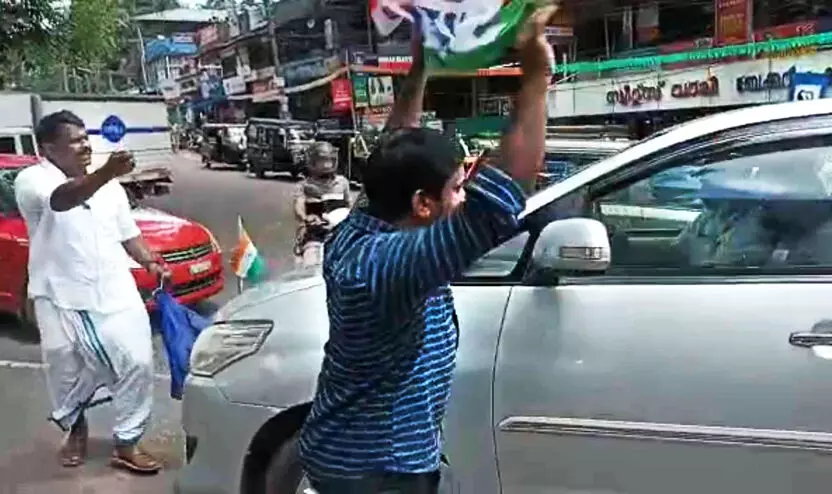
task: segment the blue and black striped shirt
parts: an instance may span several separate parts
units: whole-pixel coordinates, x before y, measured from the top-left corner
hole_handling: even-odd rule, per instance
[[[425,228],[402,230],[356,209],[326,243],[323,268],[327,291],[330,331],[313,405],[300,435],[300,453],[305,469],[312,478],[353,478],[379,472],[422,473],[438,469],[441,450],[439,432],[449,396],[456,355],[457,333],[453,300],[449,283],[476,260],[515,232],[525,201],[521,188],[503,172],[485,166],[467,186],[467,200],[456,213]]]

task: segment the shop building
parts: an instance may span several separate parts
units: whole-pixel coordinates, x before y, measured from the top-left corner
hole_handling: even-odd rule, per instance
[[[734,44],[711,37],[701,38],[695,42],[680,42],[656,48],[653,53],[625,53],[616,60],[599,62],[594,64],[574,63],[566,66],[582,69],[567,81],[556,84],[550,92],[548,103],[549,117],[561,123],[610,123],[630,125],[639,138],[661,128],[711,113],[744,106],[789,101],[790,73],[825,72],[832,66],[832,51],[827,50],[829,43],[813,41],[832,31],[832,22],[825,18],[811,20],[799,20],[776,26],[761,27],[744,37],[737,36]],[[671,56],[674,63],[660,63]],[[598,71],[586,70],[594,65],[598,67]],[[644,66],[654,67],[644,71]]]

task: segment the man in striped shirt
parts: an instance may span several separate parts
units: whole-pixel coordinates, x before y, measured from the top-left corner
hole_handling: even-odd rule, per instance
[[[518,227],[518,216],[524,207],[524,195],[518,183],[533,183],[542,161],[546,119],[545,100],[552,52],[542,33],[548,15],[537,17],[521,50],[524,75],[511,130],[503,138],[504,172],[486,165],[466,181],[465,169],[456,157],[453,144],[435,131],[417,128],[426,79],[419,49],[414,55],[414,65],[388,124],[390,130],[370,156],[364,180],[367,205],[354,210],[325,244],[323,270],[327,288],[330,331],[312,409],[300,434],[299,447],[301,459],[313,487],[321,494],[434,493],[438,490],[441,447],[440,428],[448,401],[457,347],[458,330],[450,283],[474,261],[512,235]]]

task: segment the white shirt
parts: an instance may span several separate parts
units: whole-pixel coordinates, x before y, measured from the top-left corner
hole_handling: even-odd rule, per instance
[[[130,270],[130,260],[121,242],[137,237],[141,233],[131,215],[129,202],[125,190],[114,179],[101,188],[83,205],[64,212],[53,211],[50,205],[50,198],[55,189],[68,181],[66,175],[52,163],[45,160],[20,172],[15,181],[16,201],[27,226],[30,240],[28,296],[33,299],[41,297],[49,298],[57,307],[74,310],[90,310],[102,313],[114,313],[143,303]]]

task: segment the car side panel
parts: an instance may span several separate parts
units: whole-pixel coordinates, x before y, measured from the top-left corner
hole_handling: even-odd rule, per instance
[[[0,216],[0,312],[17,313],[22,307],[26,288],[25,284],[28,260],[28,237],[24,221],[20,217],[12,216]]]
[[[495,374],[495,421],[502,485],[504,494],[556,493],[561,494],[700,494],[704,492],[752,492],[756,494],[809,493],[824,492],[832,482],[832,361],[816,356],[812,350],[789,345],[790,332],[809,331],[832,318],[832,286],[822,276],[804,282],[760,279],[715,283],[604,283],[515,288],[508,308]]]
[[[445,452],[450,464],[450,483],[456,485],[455,494],[496,494],[500,493],[494,440],[492,412],[493,392],[493,367],[503,319],[511,287],[494,285],[490,286],[456,286],[453,291],[460,325],[460,340],[451,398],[445,421]]]
[[[460,322],[460,342],[457,365],[451,400],[444,429],[446,454],[451,464],[452,476],[459,493],[484,494],[499,493],[492,423],[492,396],[493,366],[500,329],[510,289],[506,286],[458,286],[453,289]],[[235,311],[234,319],[273,319],[277,316],[273,333],[256,355],[236,363],[217,375],[215,379],[223,393],[233,402],[287,408],[310,401],[313,397],[329,327],[324,284],[319,284],[270,299],[267,303],[255,304]]]

